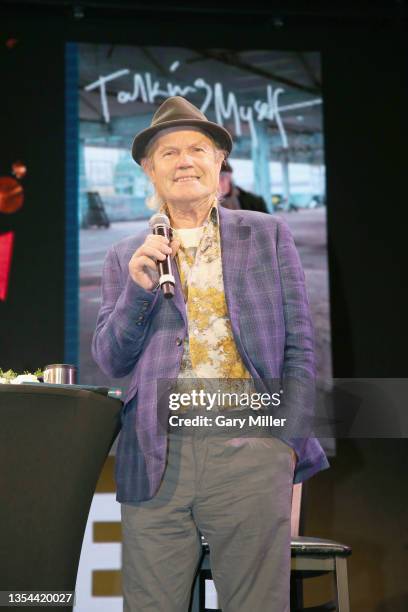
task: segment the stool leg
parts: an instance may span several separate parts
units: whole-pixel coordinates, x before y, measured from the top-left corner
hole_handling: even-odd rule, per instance
[[[297,611],[303,609],[303,582],[302,578],[297,578],[294,572],[292,572],[290,582],[290,604],[291,610]]]
[[[336,557],[335,565],[336,569],[336,578],[337,596],[338,612],[350,612],[349,591],[348,587],[347,564],[347,559],[337,556]]]

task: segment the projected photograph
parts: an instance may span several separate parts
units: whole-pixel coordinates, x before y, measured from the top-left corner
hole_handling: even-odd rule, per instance
[[[145,229],[153,211],[146,206],[146,199],[151,193],[148,181],[142,170],[131,158],[130,150],[134,135],[149,125],[153,114],[166,97],[174,95],[184,96],[203,111],[208,118],[226,127],[233,137],[234,147],[220,179],[221,206],[250,209],[284,217],[292,230],[305,272],[309,299],[315,328],[318,376],[326,379],[331,376],[330,321],[327,252],[324,142],[320,60],[319,53],[261,50],[195,49],[172,47],[145,47],[96,44],[75,44],[78,81],[78,151],[79,301],[78,358],[81,384],[125,387],[126,379],[108,380],[91,359],[91,340],[101,299],[101,276],[103,261],[108,248],[119,240]]]

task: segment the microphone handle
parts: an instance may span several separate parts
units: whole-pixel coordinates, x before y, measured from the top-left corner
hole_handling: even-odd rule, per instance
[[[165,260],[156,262],[157,264],[159,275],[159,281],[164,297],[168,299],[173,298],[174,294],[175,279],[172,270],[171,256],[167,255]],[[163,236],[171,240],[172,236],[171,228],[168,228],[163,225],[159,225],[153,228],[153,234]]]

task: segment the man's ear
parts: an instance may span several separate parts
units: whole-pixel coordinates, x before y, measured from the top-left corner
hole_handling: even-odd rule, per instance
[[[224,161],[226,157],[224,151],[220,150],[217,150],[217,163],[219,167],[219,172],[221,172],[221,169]]]
[[[152,161],[150,158],[143,158],[141,161],[141,167],[152,183],[154,182],[153,177],[154,179],[154,171]]]

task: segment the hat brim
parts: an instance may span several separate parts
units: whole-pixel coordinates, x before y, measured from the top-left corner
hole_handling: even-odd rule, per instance
[[[133,142],[132,149],[132,158],[140,165],[142,160],[145,155],[145,151],[147,146],[153,137],[161,131],[173,127],[179,127],[188,126],[199,128],[204,132],[209,134],[216,142],[220,148],[225,150],[230,154],[233,144],[231,135],[226,129],[219,125],[210,121],[199,120],[177,119],[179,120],[163,121],[159,125],[147,128],[136,135]]]

